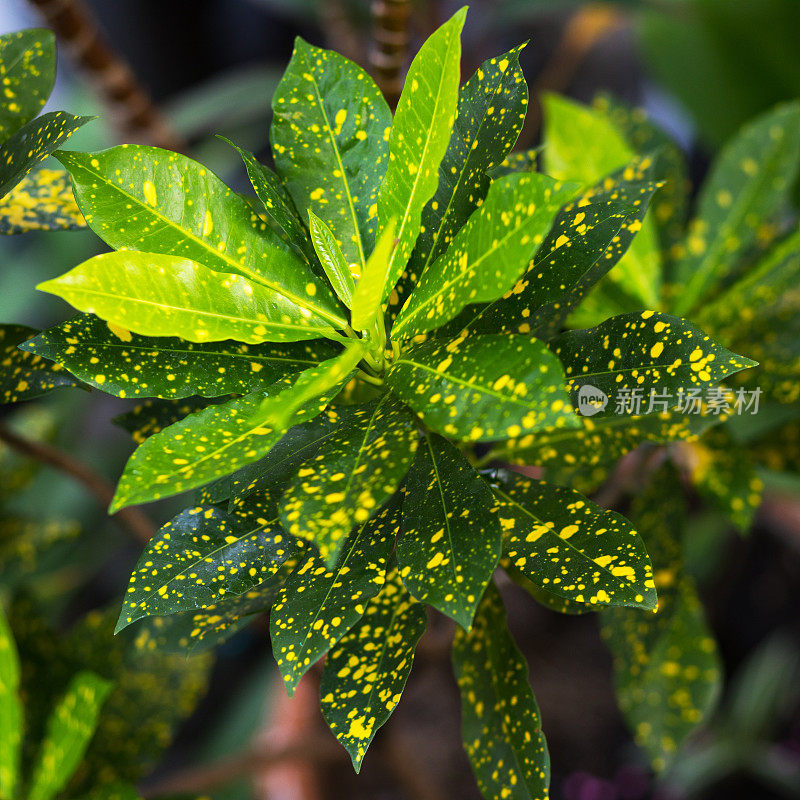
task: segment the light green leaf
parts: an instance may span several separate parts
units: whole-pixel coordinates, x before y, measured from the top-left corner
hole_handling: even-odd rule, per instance
[[[22,344],[23,349],[61,364],[77,377],[109,394],[125,398],[181,398],[193,396],[216,397],[236,393],[246,393],[271,384],[281,378],[318,364],[335,353],[335,348],[323,341],[251,345],[229,341],[199,344],[171,337],[144,337],[89,315],[81,315],[45,331]]]
[[[314,542],[329,567],[336,562],[342,543],[354,526],[363,523],[394,494],[409,468],[416,452],[419,436],[416,418],[392,395],[388,393],[369,405],[356,411],[347,422],[322,444],[313,456],[302,463],[296,476],[283,495],[281,517],[285,528],[292,535]]]
[[[411,65],[399,100],[389,143],[389,165],[377,200],[378,234],[382,234],[393,220],[399,220],[395,233],[397,245],[388,264],[383,283],[382,299],[386,300],[405,269],[421,230],[421,217],[423,209],[436,191],[439,180],[439,166],[447,149],[455,118],[458,100],[461,46],[460,37],[466,15],[466,8],[462,8],[424,43]]]
[[[399,314],[391,332],[395,337],[419,334],[441,326],[455,316],[468,304],[494,301],[513,287],[548,231],[558,210],[575,192],[578,186],[561,184],[543,175],[522,173],[501,178],[492,183],[485,201],[456,235],[446,252],[426,268]]]
[[[391,222],[384,228],[377,242],[374,250],[367,260],[363,273],[358,280],[353,295],[351,324],[357,330],[366,330],[371,326],[378,316],[381,307],[385,277],[395,244],[395,220]]]
[[[56,69],[56,44],[53,32],[42,28],[32,28],[2,35],[0,39],[0,81],[3,86],[3,101],[0,105],[0,142],[4,141],[38,114],[46,102],[53,88]]]
[[[388,561],[400,524],[398,503],[390,503],[370,519],[351,532],[341,550],[340,559],[334,567],[328,568],[313,548],[308,548],[293,573],[289,575],[272,608],[270,626],[273,653],[283,677],[287,692],[291,696],[304,673],[347,632],[364,614],[367,602],[376,595],[384,584]]]
[[[27,800],[49,800],[60,792],[77,768],[96,729],[99,713],[114,684],[91,672],[85,671],[77,674],[72,680],[64,696],[54,709],[48,721],[47,729],[32,776]]]
[[[272,99],[273,117],[271,139],[276,166],[302,218],[311,210],[329,226],[348,262],[356,264],[361,272],[374,241],[377,193],[387,167],[388,139],[392,122],[391,113],[377,86],[364,70],[338,53],[313,46],[298,37],[290,63]]]
[[[544,98],[545,124],[545,172],[561,180],[573,180],[588,184],[594,183],[630,162],[635,154],[611,122],[601,113],[585,107],[563,97],[548,95]],[[653,222],[648,218],[643,221],[641,229],[625,255],[609,274],[609,280],[619,285],[638,306],[658,307],[660,296],[661,266],[658,240]]]
[[[579,390],[586,385],[618,399],[625,393],[634,398],[634,391],[639,400],[627,406],[623,413],[645,414],[674,407],[679,401],[679,390],[689,391],[714,385],[735,372],[756,365],[754,361],[735,354],[718,345],[699,329],[682,319],[650,311],[615,316],[593,329],[565,332],[549,344],[563,364],[567,378],[567,389],[575,398],[580,411]],[[592,414],[609,416],[619,413],[618,403],[609,402],[603,410],[592,409]],[[649,400],[657,394],[661,399],[652,407]]]
[[[500,523],[492,507],[491,490],[459,451],[445,439],[431,433],[421,443],[404,487],[402,531],[397,544],[397,558],[403,583],[415,598],[435,607],[467,629],[471,626],[475,610],[501,555]]]
[[[480,790],[487,800],[547,800],[550,774],[549,754],[542,730],[540,713],[528,680],[527,664],[508,631],[505,611],[501,597],[493,585],[489,585],[469,634],[457,629],[453,645],[453,666],[461,695],[462,739]]]
[[[96,153],[59,152],[58,158],[71,174],[78,204],[90,227],[114,249],[130,249],[194,261],[215,272],[240,275],[266,288],[281,310],[276,314],[322,320],[340,327],[344,324],[336,298],[325,283],[310,270],[251,208],[248,203],[233,192],[216,176],[200,164],[179,154],[143,145],[123,145]]]
[[[320,413],[348,378],[363,352],[359,346],[351,346],[337,357],[264,389],[202,410],[149,437],[131,456],[121,477],[111,507],[111,512],[132,504],[147,502],[180,493],[207,483],[265,455],[280,438],[286,428],[311,418]]]
[[[365,754],[378,729],[387,721],[400,699],[413,663],[415,648],[427,625],[427,618],[424,607],[412,598],[405,589],[395,568],[388,576],[379,594],[367,604],[362,619],[340,639],[327,656],[320,684],[320,698],[323,714],[333,733],[350,754],[355,771],[359,772]]]
[[[565,379],[561,365],[543,343],[520,335],[482,335],[455,339],[445,343],[436,340],[412,347],[401,353],[389,370],[387,381],[394,392],[422,417],[426,424],[442,434],[469,441],[489,441],[519,436],[523,433],[550,427],[580,426],[580,422],[574,413],[564,388]]]
[[[309,218],[311,238],[317,255],[328,279],[340,300],[349,308],[352,306],[352,297],[355,286],[351,270],[331,230],[324,221],[315,215],[313,211],[309,208]]]
[[[0,608],[0,741],[4,744],[0,749],[0,796],[6,800],[13,800],[20,777],[20,756],[24,727],[22,703],[18,695],[20,679],[20,668],[17,650],[13,635],[1,605]]]
[[[39,168],[22,179],[10,192],[0,199],[0,235],[16,234],[39,230],[82,229],[86,224],[76,204],[68,175],[65,171]]]
[[[198,343],[231,339],[252,344],[267,341],[295,341],[332,335],[331,321],[339,328],[347,324],[345,320],[312,315],[271,288],[233,273],[221,273],[180,256],[122,250],[95,256],[58,278],[39,284],[36,288],[62,297],[79,310],[94,314],[119,327],[147,336],[175,336]]]
[[[655,608],[657,601],[653,580],[653,568],[643,543],[630,522],[617,513],[600,508],[574,490],[527,478],[515,473],[506,473],[492,486],[499,506],[497,514],[504,533],[504,552],[515,568],[536,585],[566,599],[599,607],[611,605],[637,606],[648,609]]]

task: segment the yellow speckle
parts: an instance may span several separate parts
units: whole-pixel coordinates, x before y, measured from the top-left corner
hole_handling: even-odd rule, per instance
[[[155,187],[153,183],[148,180],[143,184],[143,190],[146,202],[152,206],[155,206],[157,203],[157,195]]]

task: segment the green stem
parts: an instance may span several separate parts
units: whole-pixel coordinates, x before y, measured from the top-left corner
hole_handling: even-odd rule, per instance
[[[369,374],[363,370],[359,370],[359,378],[371,384],[378,386],[383,386],[383,379],[377,376],[373,376]]]

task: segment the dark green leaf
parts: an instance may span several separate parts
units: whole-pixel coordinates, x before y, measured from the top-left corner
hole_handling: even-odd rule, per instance
[[[414,597],[433,606],[454,619],[466,630],[471,626],[475,610],[501,555],[500,523],[492,506],[491,490],[456,448],[441,437],[431,433],[421,443],[405,484],[403,503],[403,529],[397,544],[397,558],[403,583]]]
[[[58,149],[76,130],[91,120],[91,117],[75,117],[62,111],[48,113],[27,123],[18,130],[7,140],[0,145],[0,199],[19,183],[26,174],[41,161]]]
[[[497,512],[504,534],[504,553],[518,570],[536,585],[566,599],[598,607],[610,605],[638,606],[649,609],[655,608],[657,601],[653,580],[653,568],[642,541],[631,524],[621,515],[601,508],[573,490],[530,479],[515,473],[507,473],[493,488],[499,507]]]
[[[246,393],[319,363],[334,354],[334,348],[321,341],[305,343],[272,343],[249,345],[230,341],[200,344],[170,337],[143,337],[89,315],[81,315],[45,331],[23,345],[23,349],[44,357],[64,366],[75,376],[109,394],[125,398],[182,398],[198,395],[211,398],[235,393]]]
[[[197,397],[190,397],[179,401],[159,400],[148,400],[129,411],[114,418],[112,422],[130,433],[133,439],[137,444],[141,444],[150,436],[202,409],[225,402],[227,398],[209,399]]]
[[[0,604],[0,740],[4,744],[0,750],[0,795],[4,798],[14,798],[19,780],[20,754],[24,729],[23,708],[18,693],[20,678],[20,665],[15,641],[3,608]]]
[[[426,268],[400,312],[392,330],[393,336],[412,336],[442,326],[469,304],[494,301],[512,288],[549,229],[558,210],[576,192],[577,186],[570,184],[564,185],[538,173],[522,173],[498,179],[492,183],[485,200],[456,235],[447,250]]]
[[[550,772],[549,755],[542,730],[539,710],[528,680],[527,664],[508,631],[503,602],[494,586],[490,585],[478,610],[472,630],[468,633],[458,629],[453,644],[453,665],[461,695],[462,739],[480,790],[487,800],[547,800]]]
[[[68,175],[65,171],[48,169],[42,167],[32,172],[21,180],[9,193],[0,199],[0,235],[24,233],[29,231],[48,230],[78,229],[85,227],[85,222],[76,204]]]
[[[350,754],[355,770],[359,772],[365,754],[376,732],[388,719],[399,701],[412,666],[416,645],[426,628],[427,620],[425,609],[407,593],[395,568],[388,576],[378,595],[367,604],[362,619],[344,635],[327,656],[320,684],[320,697],[323,714],[333,733]]]
[[[439,180],[439,166],[447,149],[457,110],[461,47],[460,38],[466,15],[464,7],[431,35],[422,46],[411,64],[396,111],[389,144],[389,164],[377,201],[378,227],[379,234],[394,224],[397,243],[387,267],[383,288],[382,299],[386,300],[405,269],[421,230],[421,218],[424,207],[436,191]]]
[[[23,580],[50,566],[60,567],[63,563],[57,558],[63,551],[63,547],[77,538],[81,531],[77,522],[67,519],[39,520],[9,515],[0,517],[0,583],[8,588],[13,587]]]
[[[114,510],[133,504],[145,502],[180,493],[207,483],[263,456],[281,437],[285,428],[313,417],[320,413],[350,374],[361,355],[360,347],[352,347],[339,356],[289,379],[282,380],[265,389],[204,409],[148,438],[132,455],[118,484],[112,506]]]
[[[346,259],[362,270],[374,239],[377,194],[386,169],[391,113],[377,86],[364,70],[338,53],[314,47],[298,37],[290,63],[272,99],[273,116],[271,138],[276,166],[303,220],[312,209],[331,229]]]
[[[551,348],[564,365],[568,391],[576,398],[581,387],[586,386],[602,391],[612,399],[626,396],[640,398],[639,407],[627,406],[635,414],[664,410],[678,404],[678,390],[688,391],[714,385],[729,375],[757,364],[750,359],[737,355],[718,345],[699,329],[684,320],[658,312],[647,311],[614,317],[592,329],[566,332],[551,342]],[[610,416],[619,413],[618,405],[609,401],[604,410],[591,409],[593,414]],[[651,407],[650,400],[660,394],[663,402]]]
[[[289,575],[272,608],[270,626],[273,652],[290,697],[305,672],[344,635],[364,614],[367,602],[376,595],[384,584],[388,560],[400,525],[398,503],[390,503],[369,520],[354,530],[343,545],[339,562],[330,570],[312,548],[308,548],[294,572]]]
[[[38,331],[19,325],[0,325],[0,399],[0,403],[13,403],[34,398],[61,386],[75,386],[79,385],[59,364],[51,364],[40,356],[22,351],[17,346],[37,335]]]
[[[35,28],[0,35],[0,77],[3,87],[3,101],[0,105],[0,142],[4,141],[38,114],[47,100],[53,88],[56,68],[56,55],[55,36],[50,30]]]
[[[28,796],[29,800],[49,800],[63,788],[79,764],[96,729],[100,711],[113,685],[92,672],[85,671],[77,674],[71,682],[63,698],[53,710],[47,725],[47,730],[31,780]]]
[[[336,562],[343,541],[355,525],[363,523],[395,493],[409,468],[417,448],[419,434],[416,419],[393,395],[387,393],[366,407],[356,410],[347,423],[339,427],[334,434],[321,443],[315,454],[300,465],[297,475],[283,496],[281,518],[286,530],[294,536],[314,542],[329,567]]]
[[[512,437],[549,427],[579,426],[580,422],[574,413],[564,388],[564,375],[561,365],[544,344],[524,336],[483,335],[456,339],[446,343],[436,340],[412,347],[401,353],[390,369],[387,380],[392,389],[422,417],[426,424],[442,434],[470,441],[489,441]]]

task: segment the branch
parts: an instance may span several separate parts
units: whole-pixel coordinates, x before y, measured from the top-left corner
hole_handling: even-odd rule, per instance
[[[392,110],[396,108],[402,90],[403,74],[409,47],[409,22],[411,15],[411,8],[409,0],[373,0],[371,7],[373,44],[370,49],[369,58],[372,73]]]
[[[185,151],[185,145],[170,129],[155,106],[147,90],[141,85],[128,64],[111,46],[101,32],[88,6],[81,0],[29,0],[39,11],[48,25],[72,53],[74,59],[89,75],[105,99],[115,111],[122,132],[136,139],[143,139],[149,143],[172,150]]]
[[[41,463],[51,466],[82,484],[98,501],[106,509],[112,501],[114,494],[114,487],[110,482],[83,463],[64,452],[48,444],[27,439],[0,422],[0,440],[16,451]],[[126,529],[144,544],[148,543],[156,531],[149,519],[137,508],[125,508],[111,516],[120,526]]]

